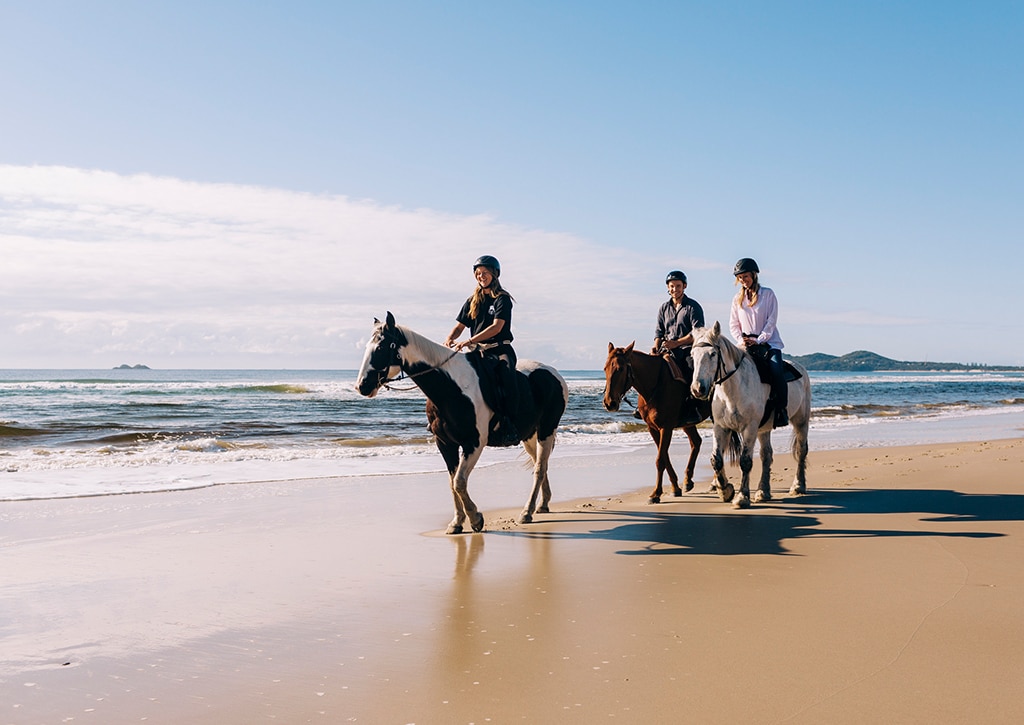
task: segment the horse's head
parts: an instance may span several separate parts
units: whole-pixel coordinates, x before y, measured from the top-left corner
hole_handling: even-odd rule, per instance
[[[407,344],[406,335],[396,326],[394,316],[389,311],[383,323],[375,319],[375,327],[373,335],[367,344],[355,387],[360,394],[372,398],[383,385],[401,373],[401,348]]]
[[[691,352],[694,369],[691,387],[691,394],[696,398],[705,400],[711,397],[721,365],[722,352],[721,347],[721,327],[717,320],[711,328],[696,328],[692,331],[693,341]]]
[[[608,347],[608,355],[604,368],[606,380],[603,402],[605,409],[611,412],[618,411],[625,395],[633,384],[632,371],[629,360],[636,341],[624,348],[616,348],[611,342]]]

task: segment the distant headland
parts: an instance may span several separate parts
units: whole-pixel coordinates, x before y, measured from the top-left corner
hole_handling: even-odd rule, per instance
[[[131,369],[136,370],[150,370],[149,366],[142,364],[130,365],[126,364],[122,364],[111,369],[120,370],[127,370]]]
[[[840,356],[836,356],[823,353],[815,353],[799,356],[785,355],[785,358],[800,363],[808,370],[817,371],[855,372],[860,371],[917,371],[921,372],[982,370],[997,371],[1022,370],[1023,368],[1015,366],[996,366],[979,363],[964,364],[958,363],[900,361],[888,358],[869,351],[856,351]]]

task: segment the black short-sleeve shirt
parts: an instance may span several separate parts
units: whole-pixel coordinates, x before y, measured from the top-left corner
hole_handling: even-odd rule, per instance
[[[470,317],[471,298],[467,299],[456,320],[470,329],[472,335],[476,335],[491,325],[495,319],[503,319],[505,323],[501,331],[487,342],[492,343],[510,343],[513,339],[511,328],[512,314],[512,301],[508,294],[501,294],[497,297],[486,299],[486,304],[482,305],[475,319]]]

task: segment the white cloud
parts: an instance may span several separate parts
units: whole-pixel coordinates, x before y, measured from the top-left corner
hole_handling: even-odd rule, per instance
[[[603,248],[573,235],[517,227],[486,216],[457,216],[424,209],[408,210],[337,196],[68,168],[0,166],[0,240],[6,280],[0,292],[0,367],[43,366],[106,366],[130,361],[170,367],[354,367],[373,317],[392,309],[402,322],[438,339],[449,330],[460,303],[472,289],[471,261],[481,253],[496,254],[503,262],[503,281],[517,299],[515,329],[521,356],[536,356],[565,367],[599,368],[608,340],[647,339],[654,316],[651,299],[660,299],[661,287],[649,278],[666,264],[625,250]],[[715,266],[701,260],[683,260],[701,269]]]

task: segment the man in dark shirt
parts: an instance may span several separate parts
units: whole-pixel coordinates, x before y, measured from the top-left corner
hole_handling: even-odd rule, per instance
[[[704,314],[701,305],[684,294],[687,286],[685,273],[677,270],[670,272],[665,279],[670,298],[659,309],[652,354],[669,352],[679,369],[688,380],[692,380],[692,360],[690,353],[693,340],[692,332],[694,328],[704,326]]]

